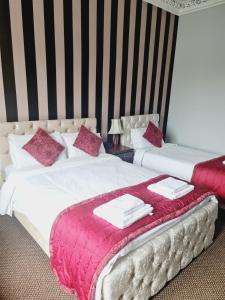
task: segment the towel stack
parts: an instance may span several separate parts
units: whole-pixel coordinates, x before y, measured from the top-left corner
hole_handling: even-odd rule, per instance
[[[145,204],[142,200],[136,197],[129,194],[125,194],[108,202],[94,209],[93,213],[97,216],[107,221],[118,228],[123,229],[129,226],[135,222],[149,214],[153,211],[153,207],[149,204]]]
[[[183,196],[187,194],[193,190],[194,188],[194,186],[189,184],[188,183],[181,180],[178,180],[171,177],[169,177],[165,179],[158,182],[154,184],[149,185],[148,188],[151,191],[159,194],[165,197],[171,199],[169,200],[174,200]]]

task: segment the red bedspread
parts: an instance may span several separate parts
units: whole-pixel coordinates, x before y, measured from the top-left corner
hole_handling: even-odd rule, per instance
[[[80,300],[94,299],[95,287],[99,274],[110,259],[122,248],[130,241],[154,227],[183,214],[203,200],[203,199],[212,194],[202,188],[196,188],[189,194],[175,201],[171,201],[163,197],[148,190],[147,186],[167,177],[168,176],[160,176],[146,182],[133,186],[125,188],[101,195],[70,207],[63,211],[57,218],[52,228],[50,245],[51,251],[51,265],[62,287],[71,293],[77,295]],[[115,227],[93,214],[93,209],[102,204],[126,193],[128,193],[140,198],[146,203],[150,203],[154,208],[154,214],[143,218],[127,228],[122,230]]]
[[[222,156],[217,158],[197,164],[194,169],[192,177],[192,180],[191,180],[194,185],[204,187],[215,192],[218,196],[222,198],[221,200],[225,201],[225,164],[223,164],[223,161],[225,161],[225,156]]]

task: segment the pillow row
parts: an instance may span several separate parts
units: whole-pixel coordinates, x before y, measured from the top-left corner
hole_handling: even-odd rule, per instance
[[[91,132],[85,126],[81,126],[79,133],[63,133],[55,132],[51,134],[46,133],[43,129],[39,128],[35,134],[19,135],[9,134],[8,138],[9,144],[9,151],[14,167],[19,168],[39,166],[43,165],[48,167],[58,161],[64,160],[68,157],[79,157],[89,155],[94,156],[98,156],[99,153],[105,153],[105,151],[100,134]]]
[[[79,133],[65,133],[61,134],[58,132],[51,134],[46,133],[43,129],[39,128],[35,134],[31,135],[18,135],[10,134],[8,139],[9,143],[10,154],[14,167],[18,168],[29,167],[40,165],[49,166],[57,161],[65,159],[68,157],[79,157],[87,155],[96,156],[100,153],[104,153],[105,151],[100,134],[92,132],[82,125],[80,129]],[[162,133],[152,122],[149,122],[148,128],[143,128],[131,129],[131,138],[134,149],[144,148],[145,149],[150,149],[153,147],[161,147],[163,142]],[[67,156],[66,153],[66,148],[67,150]]]

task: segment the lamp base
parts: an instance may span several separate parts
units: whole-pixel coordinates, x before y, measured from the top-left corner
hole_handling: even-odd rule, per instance
[[[114,145],[118,145],[120,141],[120,135],[118,134],[114,134],[113,137],[113,143]]]

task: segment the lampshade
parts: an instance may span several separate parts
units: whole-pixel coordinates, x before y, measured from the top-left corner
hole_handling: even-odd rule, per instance
[[[107,133],[110,134],[119,134],[123,133],[123,131],[121,125],[120,119],[112,119],[111,122],[111,127],[109,132]]]

